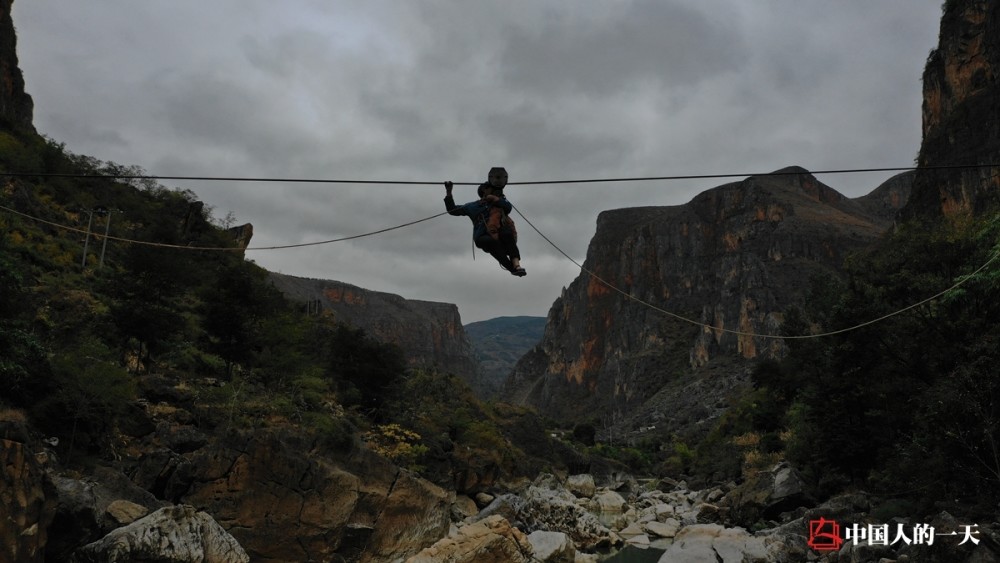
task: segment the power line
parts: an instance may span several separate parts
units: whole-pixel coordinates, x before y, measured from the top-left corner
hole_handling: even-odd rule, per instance
[[[367,237],[403,228],[427,221],[446,214],[447,210],[435,215],[366,233],[313,242],[284,245],[242,248],[238,247],[214,247],[181,245],[138,240],[105,235],[106,240],[111,240],[124,243],[163,248],[206,251],[220,251],[237,252],[263,250],[277,250],[322,245]],[[0,209],[33,221],[71,232],[90,234],[90,230],[85,230],[53,222],[26,214],[0,204]]]
[[[915,303],[876,318],[847,328],[806,335],[777,335],[756,333],[716,327],[666,310],[635,296],[607,281],[575,260],[538,229],[521,211],[512,205],[512,207],[525,222],[540,236],[554,248],[582,271],[610,289],[622,295],[626,298],[672,318],[710,330],[742,336],[786,340],[800,340],[827,337],[853,331],[882,321],[923,305],[940,297],[961,286],[984,270],[995,261],[1000,259],[1000,252],[994,252],[990,259],[972,273],[962,277],[950,287],[932,296]]]
[[[380,185],[441,185],[443,181],[375,180],[306,178],[206,176],[70,173],[0,172],[0,177],[25,178],[60,178],[125,180],[182,181],[270,183],[298,183]],[[864,168],[835,169],[812,171],[803,169],[798,171],[780,171],[761,173],[739,173],[649,176],[595,178],[509,182],[508,185],[540,185],[663,181],[703,179],[719,179],[756,176],[783,176],[807,174],[816,175],[883,172],[899,172],[925,170],[942,170],[998,168],[1000,164],[984,164]],[[453,182],[454,185],[478,186],[483,182]]]
[[[877,318],[847,328],[807,335],[777,335],[756,333],[716,327],[666,310],[639,298],[605,280],[579,263],[552,241],[517,208],[512,206],[521,218],[542,238],[583,272],[624,297],[665,315],[709,330],[742,336],[786,340],[806,339],[826,337],[853,331],[882,321],[928,303],[959,287],[985,269],[1000,257],[1000,253],[994,253],[990,259],[971,274],[963,277],[950,287],[930,297]],[[728,174],[563,180],[510,183],[510,185],[587,183],[736,177],[847,173],[951,169],[988,168],[1000,166],[1000,165],[961,165],[926,167],[847,169],[809,172],[793,171],[782,171],[764,174]],[[437,185],[442,182],[325,180],[303,179],[207,177],[177,176],[38,174],[28,174],[0,172],[0,176],[15,177],[26,176],[125,179],[234,181],[386,184]],[[261,247],[203,247],[169,244],[107,236],[107,240],[164,248],[210,251],[229,251],[276,250],[328,244],[367,237],[407,227],[445,215],[447,211],[424,218],[362,234],[306,243]],[[0,209],[37,222],[72,232],[83,233],[90,232],[29,215],[0,204]],[[456,185],[480,185],[476,183],[452,182]]]

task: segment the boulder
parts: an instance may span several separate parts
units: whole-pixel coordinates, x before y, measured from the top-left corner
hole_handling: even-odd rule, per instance
[[[473,497],[477,505],[481,508],[485,507],[492,503],[496,497],[488,493],[480,492]]]
[[[650,538],[645,534],[637,534],[639,535],[632,536],[626,539],[627,544],[639,547],[648,547],[650,544]]]
[[[810,507],[815,504],[806,491],[804,481],[796,470],[785,461],[776,465],[769,471],[762,471],[753,475],[726,496],[723,506],[727,507],[729,515],[736,524],[749,527],[761,520],[776,520],[782,512],[790,511],[799,507]]]
[[[15,561],[29,563],[43,562],[48,540],[47,530],[54,513],[50,483],[46,479],[44,472],[29,448],[24,443],[0,439],[0,515],[0,561]]]
[[[532,546],[526,536],[500,515],[492,515],[478,522],[461,528],[452,536],[442,539],[406,560],[407,563],[438,563],[442,562],[457,563],[528,563],[532,561]]]
[[[237,432],[190,455],[187,489],[181,501],[204,509],[226,526],[254,560],[294,561],[355,559],[392,560],[412,556],[446,535],[450,525],[451,499],[443,489],[402,469],[365,448],[358,447],[336,458],[317,451],[308,436],[279,429],[261,429],[247,432]]]
[[[623,512],[626,505],[626,501],[621,495],[614,491],[608,490],[604,490],[594,495],[591,504],[592,509],[596,512],[608,513]]]
[[[176,506],[163,508],[129,525],[116,529],[102,539],[78,549],[74,554],[74,563],[129,563],[137,561],[147,561],[161,563],[248,563],[249,557],[232,536],[227,533],[211,516],[190,506]]]
[[[511,494],[500,495],[476,517],[480,520],[497,515],[502,516],[519,528],[530,531],[543,530],[564,532],[578,548],[588,551],[600,546],[617,545],[621,541],[593,514],[577,503],[577,498],[559,484],[557,479],[542,475],[519,495]]]
[[[741,528],[723,528],[713,541],[712,546],[722,563],[742,563],[754,561],[763,563],[777,561],[766,546],[763,538],[751,535],[745,530]]]
[[[578,504],[574,495],[565,489],[551,489],[532,485],[522,494],[526,502],[518,513],[518,519],[525,524],[526,529],[556,530],[565,532],[579,548],[588,551],[599,546],[613,545],[619,541],[607,527],[602,524],[598,517]]]
[[[119,526],[125,526],[147,515],[150,511],[146,507],[130,501],[120,499],[111,502],[105,511],[107,519]]]
[[[479,508],[474,500],[466,495],[457,495],[452,505],[452,517],[456,520],[462,520],[469,517],[475,516],[479,512]]]
[[[626,541],[635,536],[644,535],[645,531],[644,526],[638,523],[633,523],[617,531],[618,535],[626,539]]]
[[[742,528],[728,528],[715,524],[698,524],[683,528],[674,538],[674,542],[660,558],[658,563],[768,563],[782,560],[777,552],[777,546],[772,548],[763,538],[752,535]]]
[[[576,556],[576,547],[565,533],[537,530],[527,536],[528,540],[532,547],[535,560],[544,563],[574,563]]]
[[[159,500],[150,493],[138,487],[119,470],[98,466],[86,479],[78,479],[54,474],[51,478],[54,488],[52,497],[55,501],[55,511],[49,531],[49,545],[45,555],[51,560],[64,560],[79,546],[99,539],[122,524],[107,509],[116,501],[123,501],[143,507],[147,512],[161,508],[170,504]]]
[[[661,557],[658,563],[718,563],[719,559],[712,544],[723,529],[722,525],[712,524],[698,524],[685,527],[675,536],[674,541]]]
[[[594,477],[589,474],[570,475],[566,481],[566,488],[571,492],[578,497],[587,498],[593,497],[596,492],[596,487]]]
[[[669,518],[664,522],[654,521],[645,523],[643,527],[646,532],[654,536],[666,538],[674,538],[681,527],[680,524],[675,518]]]

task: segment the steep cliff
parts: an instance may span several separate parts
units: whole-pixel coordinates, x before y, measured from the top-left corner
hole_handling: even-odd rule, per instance
[[[507,382],[507,390],[521,403],[531,404],[553,416],[579,420],[597,417],[614,421],[643,410],[641,406],[666,387],[685,400],[651,417],[702,420],[712,414],[706,406],[720,402],[728,389],[737,384],[750,360],[782,354],[781,342],[752,334],[776,334],[785,308],[801,302],[813,277],[835,275],[847,254],[873,241],[891,225],[894,213],[906,202],[910,175],[897,176],[864,198],[848,199],[804,170],[796,167],[707,190],[685,205],[614,210],[600,214],[584,267],[629,295],[629,299],[588,274],[581,274],[551,307],[543,341],[522,359]],[[657,311],[639,300],[705,325],[700,326]]]
[[[989,0],[949,1],[945,5],[941,23],[938,46],[930,55],[923,75],[923,140],[918,161],[920,167],[978,166],[989,165],[993,167],[920,170],[914,182],[911,203],[903,212],[903,216],[930,218],[967,213],[979,213],[1000,203],[1000,142],[997,125],[1000,120],[1000,3]]]
[[[11,14],[12,0],[0,0],[0,121],[18,128],[25,128],[33,131],[33,102],[30,96],[25,91],[25,85],[22,73],[18,65],[16,50],[16,36]]]
[[[405,299],[397,295],[373,291],[336,281],[310,279],[271,273],[270,278],[273,284],[289,298],[303,303],[314,312],[328,311],[338,320],[362,329],[377,340],[397,344],[401,349],[412,366],[433,366],[461,377],[474,386],[479,382],[479,369],[470,343],[463,328],[457,307],[453,304]]]

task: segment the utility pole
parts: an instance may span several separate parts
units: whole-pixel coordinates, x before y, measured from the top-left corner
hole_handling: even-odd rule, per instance
[[[111,210],[102,208],[100,208],[96,211],[99,213],[103,213],[106,217],[106,227],[100,257],[99,265],[99,269],[103,268],[104,260],[108,237],[112,212]]]
[[[86,234],[85,239],[85,243],[83,249],[83,253],[81,265],[84,269],[86,268],[87,254],[89,243],[89,239],[91,230],[93,215],[93,210],[86,210],[88,213],[88,222]]]

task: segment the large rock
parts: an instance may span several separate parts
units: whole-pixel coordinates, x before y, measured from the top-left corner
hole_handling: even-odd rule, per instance
[[[483,520],[459,529],[456,534],[443,539],[406,560],[409,563],[528,563],[533,561],[531,544],[525,536],[500,515],[493,515]]]
[[[577,547],[585,551],[591,551],[599,547],[606,547],[619,544],[621,540],[592,513],[577,503],[576,497],[560,485],[556,479],[550,475],[541,475],[519,495],[509,494],[499,495],[494,502],[481,511],[478,518],[501,515],[526,532],[532,532],[538,530],[564,532]]]
[[[0,439],[0,516],[0,561],[32,563],[43,561],[48,540],[47,530],[54,513],[51,486],[47,481],[43,469],[35,459],[33,452],[23,443]]]
[[[449,527],[451,498],[442,489],[399,468],[378,456],[360,447],[338,458],[321,454],[301,434],[278,431],[258,431],[231,435],[225,442],[208,446],[191,455],[182,502],[200,507],[211,514],[236,537],[254,561],[269,562],[323,561],[339,557],[354,561],[391,561],[414,554],[445,536]]]
[[[623,512],[626,506],[626,501],[621,495],[614,491],[604,490],[594,495],[591,501],[591,507],[595,512],[604,513],[619,513]]]
[[[760,520],[774,520],[783,512],[787,512],[799,507],[810,507],[815,504],[806,491],[804,480],[795,469],[785,461],[773,467],[770,471],[761,471],[754,474],[727,495],[724,501],[730,517],[735,523],[744,526],[752,526]]]
[[[97,467],[88,477],[81,479],[55,474],[50,477],[53,484],[52,498],[55,502],[55,510],[50,528],[47,556],[50,560],[65,560],[78,546],[95,541],[119,526],[121,513],[116,509],[109,510],[112,506],[123,501],[143,508],[148,512],[159,509],[169,504],[159,500],[150,493],[138,487],[121,472],[107,467]]]
[[[596,487],[594,477],[589,474],[570,475],[565,483],[568,490],[578,497],[589,498],[593,497],[596,492]]]
[[[751,535],[743,528],[726,528],[716,524],[698,524],[683,528],[674,538],[674,542],[659,559],[659,563],[770,563],[777,560],[775,553],[765,545],[765,540]]]
[[[532,547],[535,560],[545,563],[573,563],[576,555],[576,549],[573,543],[565,533],[561,532],[537,530],[528,535],[528,540]]]
[[[658,537],[669,538],[674,538],[681,527],[680,522],[673,518],[667,518],[664,522],[654,521],[648,522],[644,524],[644,530],[650,534]]]
[[[207,514],[188,505],[163,508],[129,525],[116,529],[100,540],[78,549],[74,555],[74,563],[129,563],[140,561],[151,563],[247,563],[250,559],[234,538]]]

